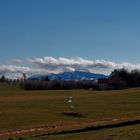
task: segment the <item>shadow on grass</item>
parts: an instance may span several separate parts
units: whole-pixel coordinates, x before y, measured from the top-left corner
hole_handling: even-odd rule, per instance
[[[84,117],[81,113],[75,112],[62,112],[64,113],[60,113],[66,116],[77,117]]]
[[[20,137],[17,137],[13,138],[8,138],[8,140],[30,140],[28,138]]]

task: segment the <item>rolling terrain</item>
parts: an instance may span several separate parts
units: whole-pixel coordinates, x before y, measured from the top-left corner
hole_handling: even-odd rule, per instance
[[[10,85],[4,84],[0,84],[0,138],[5,140],[11,137],[25,137],[25,139],[63,139],[86,139],[97,138],[101,139],[103,137],[116,139],[121,137],[123,139],[127,139],[127,135],[126,131],[130,132],[128,136],[133,137],[136,139],[140,138],[140,129],[139,123],[135,123],[131,125],[127,125],[113,128],[101,129],[97,131],[93,129],[89,131],[80,131],[86,128],[94,128],[99,126],[104,127],[109,125],[122,123],[124,124],[130,121],[135,122],[140,120],[140,88],[135,88],[122,90],[106,91],[100,91],[78,90],[61,90],[39,91],[26,91],[22,90],[17,86]],[[73,97],[73,103],[68,103],[69,97]],[[81,115],[71,115],[72,112],[76,113]],[[75,131],[78,131],[78,133],[70,133]],[[57,131],[59,135],[54,135]],[[69,107],[72,105],[74,106],[73,108]],[[68,115],[63,114],[68,112]],[[65,131],[67,133],[61,133]],[[50,133],[51,135],[47,135]]]

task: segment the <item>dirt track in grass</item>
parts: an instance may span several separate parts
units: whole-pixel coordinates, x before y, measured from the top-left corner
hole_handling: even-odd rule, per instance
[[[65,123],[50,125],[39,126],[31,128],[22,129],[18,130],[4,131],[0,132],[0,137],[10,136],[25,135],[29,133],[31,133],[36,137],[44,136],[49,135],[55,135],[64,134],[77,133],[90,131],[97,130],[105,129],[114,128],[120,127],[133,125],[140,124],[140,116],[135,116],[137,117],[121,117],[108,119],[104,120],[88,122],[74,123]]]

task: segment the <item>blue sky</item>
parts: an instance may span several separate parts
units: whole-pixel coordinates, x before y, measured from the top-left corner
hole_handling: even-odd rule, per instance
[[[121,63],[126,62],[134,64],[139,64],[140,56],[139,54],[140,50],[140,39],[139,41],[140,33],[140,7],[140,0],[0,0],[0,64],[3,64],[7,61],[15,59],[42,58],[48,56],[57,58],[61,57],[68,58],[75,58],[80,57],[86,59],[94,60],[101,59],[117,63]]]

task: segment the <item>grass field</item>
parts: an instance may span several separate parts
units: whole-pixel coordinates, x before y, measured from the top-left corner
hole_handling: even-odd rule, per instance
[[[0,84],[0,132],[3,133],[7,131],[11,131],[42,126],[46,125],[50,126],[54,126],[60,124],[73,127],[71,129],[75,128],[74,124],[87,123],[99,121],[109,120],[117,118],[130,118],[128,117],[134,118],[140,115],[140,88],[129,89],[112,91],[99,91],[77,90],[72,90],[38,91],[27,91],[21,90],[17,87],[10,85],[4,84]],[[120,128],[117,128],[105,130],[85,132],[77,134],[60,135],[52,136],[48,136],[47,139],[83,139],[81,140],[88,139],[103,139],[102,136],[105,139],[121,139],[121,137],[125,139],[131,138],[140,139],[140,125],[135,125],[133,126],[124,127]],[[82,117],[78,117],[68,116],[61,113],[66,112],[71,112],[69,111],[77,112],[83,115]],[[67,101],[69,96],[73,96],[73,104],[75,107],[72,111],[69,107],[69,103]],[[43,134],[47,132],[31,132],[33,133],[22,134],[22,136],[33,136],[37,134]],[[41,137],[41,136],[35,139],[46,139],[46,137]],[[1,136],[1,140],[3,138],[10,137],[10,135],[6,136]],[[19,134],[14,134],[13,137]]]
[[[80,133],[74,134],[68,134],[62,135],[48,136],[40,137],[35,139],[34,137],[33,139],[36,140],[47,140],[45,139],[54,140],[139,140],[140,138],[140,125],[133,125],[135,126],[124,127],[112,129],[97,131],[93,131]],[[29,139],[33,140],[32,139],[32,138]]]

